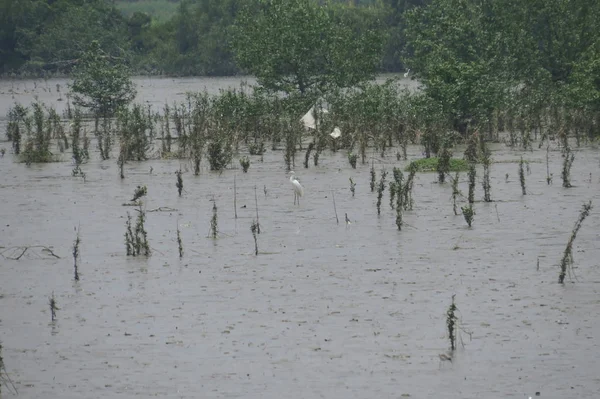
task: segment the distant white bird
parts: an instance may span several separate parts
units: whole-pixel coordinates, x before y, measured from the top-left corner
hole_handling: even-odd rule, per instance
[[[409,76],[410,68],[409,68],[405,74],[404,72],[404,76],[405,78]]]
[[[295,206],[297,201],[298,205],[299,205],[299,198],[303,196],[303,188],[299,181],[296,177],[294,171],[290,171],[290,177],[289,179],[293,186],[294,190],[294,204]]]

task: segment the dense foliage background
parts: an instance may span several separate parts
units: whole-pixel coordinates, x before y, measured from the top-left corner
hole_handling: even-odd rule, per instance
[[[228,75],[244,72],[235,60],[230,44],[231,29],[242,6],[257,7],[258,0],[6,0],[0,0],[0,73],[41,74],[45,72],[58,73],[69,73],[73,63],[87,47],[92,39],[98,40],[103,50],[115,56],[128,57],[133,69],[142,74],[199,75]],[[385,52],[379,55],[379,71],[398,71],[404,69],[400,56],[404,46],[402,16],[408,9],[425,4],[428,0],[338,1],[319,1],[323,5],[336,6],[352,24],[356,34],[366,27],[364,15],[368,14],[371,22],[376,18],[380,33],[385,38]],[[298,21],[298,26],[289,26],[290,32],[298,31],[302,21]]]

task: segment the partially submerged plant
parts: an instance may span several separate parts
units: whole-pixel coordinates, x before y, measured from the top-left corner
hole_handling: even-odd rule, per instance
[[[473,204],[474,202],[474,196],[476,180],[476,170],[475,165],[476,164],[472,163],[469,165],[468,178],[469,182],[468,189],[468,200],[469,204]]]
[[[573,258],[572,249],[573,243],[580,228],[582,224],[585,219],[589,214],[592,208],[591,200],[588,203],[584,204],[579,216],[575,224],[561,260],[560,266],[559,283],[563,284],[567,272],[571,273],[573,262]]]
[[[376,181],[376,174],[374,166],[374,163],[372,163],[370,171],[370,186],[371,192],[374,192]]]
[[[356,184],[351,177],[350,179],[349,177],[350,185],[350,190],[352,194],[352,197],[356,196],[355,195],[355,188]]]
[[[574,152],[573,154],[568,146],[567,146],[564,151],[563,157],[564,155],[563,167],[561,175],[563,183],[563,187],[568,188],[572,187],[570,180],[570,173],[571,167],[574,161]]]
[[[11,388],[13,390],[15,395],[18,395],[18,392],[7,371],[6,368],[2,355],[2,345],[0,342],[0,396],[2,392],[1,388],[2,388],[3,383],[8,388],[10,393]]]
[[[147,194],[147,188],[144,184],[144,186],[137,186],[134,192],[133,199],[132,197],[131,202],[136,203],[137,203],[138,200]]]
[[[448,147],[448,143],[444,143],[438,156],[438,161],[436,170],[438,174],[438,183],[444,183],[446,174],[450,173],[450,162],[452,155],[452,153]]]
[[[72,254],[73,252],[74,268],[74,279],[75,281],[79,281],[78,265],[79,257],[80,257],[79,246],[81,241],[80,238],[79,229],[77,232],[76,238],[73,245],[73,249]]]
[[[305,168],[309,168],[308,167],[310,156],[311,153],[314,148],[315,144],[314,142],[310,142],[308,146],[305,154],[304,165]]]
[[[492,201],[490,192],[491,188],[490,177],[491,153],[482,138],[481,143],[482,150],[481,151],[481,159],[483,167],[483,178],[482,185],[484,192],[484,202],[490,202]]]
[[[464,218],[468,225],[468,227],[472,227],[472,222],[474,218],[475,213],[473,209],[472,204],[467,205],[469,206],[465,206],[461,207],[461,208]]]
[[[353,153],[349,153],[348,155],[348,159],[350,164],[353,169],[356,169],[357,159],[358,159],[358,155]]]
[[[524,170],[524,162],[522,157],[521,157],[519,165],[519,177],[522,191],[522,195],[526,195],[525,175]]]
[[[227,144],[221,139],[217,139],[212,141],[208,144],[208,158],[211,171],[222,171],[229,163],[233,155],[231,146]]]
[[[403,220],[403,213],[405,205],[404,203],[406,198],[405,193],[406,187],[403,182],[404,177],[402,171],[398,168],[395,167],[393,170],[394,181],[394,185],[396,193],[396,223],[398,230],[402,230]]]
[[[179,257],[181,258],[183,257],[183,253],[184,253],[180,230],[178,224],[177,229],[177,238]]]
[[[52,295],[49,300],[49,304],[51,313],[51,321],[54,322],[56,318],[56,313],[59,309],[57,305],[57,302],[55,298],[54,292],[52,292]]]
[[[457,208],[457,201],[458,197],[462,195],[458,188],[459,178],[459,172],[456,172],[456,173],[452,181],[452,192],[453,210],[455,215],[458,215]]]
[[[250,161],[249,157],[245,156],[244,156],[239,159],[239,161],[241,166],[244,173],[247,173],[248,170],[250,165]]]
[[[546,167],[547,175],[546,180],[548,185],[550,185],[552,182],[552,174],[550,173],[549,164],[549,145],[548,143],[546,150]]]
[[[387,174],[386,170],[382,170],[381,173],[381,177],[378,185],[377,192],[377,204],[376,202],[377,210],[377,214],[380,215],[380,210],[383,194],[385,187],[385,181]]]
[[[254,186],[255,198],[256,220],[257,232],[259,235],[261,232],[261,230],[259,220],[258,204],[257,197],[257,188],[258,187]]]
[[[455,295],[453,295],[451,304],[448,309],[446,313],[446,322],[450,344],[451,351],[454,351],[456,349],[457,331],[457,323],[458,319],[456,315],[457,310],[458,310],[455,304]]]
[[[218,225],[217,210],[216,201],[213,197],[212,203],[213,201],[212,214],[212,215],[210,223],[210,236],[214,239],[216,239],[218,235]]]
[[[181,169],[180,169],[175,172],[177,177],[176,185],[178,192],[178,194],[181,198],[183,188],[183,184],[182,173]]]
[[[251,225],[251,230],[253,237],[255,245],[255,255],[258,255],[257,233],[258,228],[258,224],[254,219]]]
[[[136,220],[136,224],[134,228],[132,228],[132,219],[128,211],[127,215],[125,239],[126,247],[126,252],[128,256],[135,256],[142,255],[149,256],[151,252],[147,237],[147,232],[145,229],[145,222],[146,218],[145,211],[142,207],[141,201],[138,205],[140,209],[136,209],[138,216]]]

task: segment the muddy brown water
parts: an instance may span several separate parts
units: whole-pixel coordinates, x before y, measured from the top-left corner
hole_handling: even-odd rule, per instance
[[[202,398],[207,397],[252,398],[529,398],[594,398],[600,396],[600,267],[600,157],[597,147],[578,147],[572,171],[573,189],[560,187],[561,154],[555,149],[549,153],[553,184],[546,185],[545,151],[519,152],[495,143],[491,173],[493,203],[476,202],[473,228],[468,229],[462,215],[453,215],[450,184],[435,184],[436,174],[417,173],[414,190],[415,208],[404,215],[405,228],[398,232],[386,189],[380,217],[376,216],[376,194],[369,190],[369,164],[351,170],[345,152],[321,154],[319,167],[302,168],[303,153],[297,157],[296,172],[306,190],[299,206],[293,206],[293,191],[285,170],[282,151],[267,151],[263,162],[255,155],[247,175],[236,169],[211,174],[205,162],[200,177],[185,171],[183,197],[177,197],[175,170],[188,165],[172,159],[126,164],[126,179],[120,180],[115,159],[100,161],[97,152],[84,167],[88,181],[71,177],[72,166],[67,161],[27,167],[8,153],[0,161],[0,243],[1,247],[47,246],[61,259],[56,259],[40,247],[31,247],[18,261],[0,257],[0,339],[7,371],[22,398]],[[153,252],[150,258],[125,256],[124,238],[126,214],[135,210],[125,206],[137,185],[147,185],[147,232]],[[591,199],[595,207],[577,235],[574,248],[575,277],[558,285],[559,262],[582,204]],[[460,313],[460,342],[451,364],[438,359],[449,347],[444,316],[454,294]],[[73,282],[72,245],[79,225],[81,237],[80,282]],[[521,155],[531,163],[526,179],[528,196],[521,195],[517,162]],[[250,226],[255,215],[255,186],[261,229],[256,257]],[[219,239],[208,238],[213,197],[218,205]],[[392,153],[374,161],[377,171],[403,165]],[[48,300],[54,291],[59,309],[56,322],[51,323]],[[176,238],[177,226],[181,232],[185,253],[179,260]],[[237,220],[233,208],[234,175],[237,183]],[[421,157],[420,147],[409,147],[409,159]],[[349,193],[349,177],[357,183],[355,198]],[[2,398],[18,397],[3,385]],[[335,195],[339,225],[335,219],[332,191]],[[465,173],[459,189],[468,192]],[[174,210],[150,212],[163,206]],[[476,197],[484,197],[479,183]],[[346,212],[352,224],[343,222]]]

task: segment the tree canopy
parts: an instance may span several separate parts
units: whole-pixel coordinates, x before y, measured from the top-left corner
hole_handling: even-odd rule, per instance
[[[75,104],[89,109],[96,115],[105,117],[113,115],[118,109],[128,104],[135,98],[136,92],[134,85],[130,78],[129,70],[122,59],[115,58],[103,52],[98,42],[93,41],[86,52],[82,56],[73,71],[73,82],[70,86]]]
[[[257,0],[247,2],[238,15],[233,30],[232,43],[239,66],[246,69],[255,76],[260,84],[267,89],[289,93],[326,90],[328,86],[346,87],[351,86],[374,76],[381,58],[383,43],[383,32],[378,30],[379,23],[376,12],[366,9],[361,12],[360,23],[351,20],[351,16],[343,12],[342,8],[330,3],[322,5],[312,0]]]

